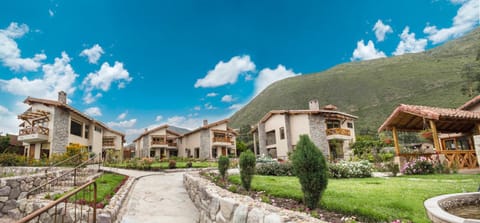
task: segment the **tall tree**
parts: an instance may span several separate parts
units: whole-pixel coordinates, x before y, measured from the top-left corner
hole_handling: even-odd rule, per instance
[[[10,146],[10,139],[8,135],[6,136],[0,136],[0,152],[5,153],[3,152],[8,152],[8,150]]]

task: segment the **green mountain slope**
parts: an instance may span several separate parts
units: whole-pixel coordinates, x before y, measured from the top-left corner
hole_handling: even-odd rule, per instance
[[[257,122],[269,111],[275,109],[308,109],[308,101],[315,98],[319,100],[320,106],[328,104],[334,104],[342,111],[360,116],[356,123],[357,134],[374,133],[399,103],[447,107],[457,107],[470,99],[461,93],[461,87],[464,82],[460,75],[462,67],[466,64],[474,61],[480,48],[480,27],[468,34],[425,52],[367,61],[354,62],[338,65],[324,72],[294,77],[282,80],[272,84],[245,106],[231,117],[231,123],[234,128],[246,124],[253,124]]]

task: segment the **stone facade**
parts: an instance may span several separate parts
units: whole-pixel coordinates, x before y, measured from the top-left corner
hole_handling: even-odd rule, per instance
[[[218,187],[202,177],[197,173],[185,173],[183,179],[187,192],[197,208],[200,214],[199,219],[199,223],[260,223],[306,222],[315,223],[323,222],[318,219],[309,216],[303,213],[292,211],[280,208],[258,201],[256,201],[249,197],[233,193]]]
[[[70,116],[69,111],[66,110],[58,107],[55,107],[53,120],[54,124],[51,144],[52,152],[55,153],[64,153],[66,150],[67,145],[68,147],[69,132],[70,132],[69,128],[69,124]]]
[[[144,154],[140,154],[140,157],[150,157],[150,153],[149,150],[150,152],[149,143],[149,137],[144,137],[143,140],[143,148],[141,148],[142,152],[140,152]]]
[[[258,126],[258,135],[259,145],[260,155],[267,155],[268,153],[267,149],[266,148],[266,138],[265,125],[264,123],[260,123]]]
[[[290,124],[290,116],[289,114],[285,114],[284,116],[285,120],[285,127],[284,129],[286,137],[287,143],[287,148],[289,153],[292,152],[293,152],[292,141],[291,137]]]
[[[207,159],[211,158],[210,155],[211,151],[211,147],[210,130],[208,129],[203,129],[205,130],[201,130],[200,137],[200,151],[199,158],[202,159]]]
[[[325,117],[324,117],[320,115],[309,115],[309,121],[310,135],[311,139],[315,145],[316,146],[321,150],[327,160],[329,160],[329,146],[326,133]]]

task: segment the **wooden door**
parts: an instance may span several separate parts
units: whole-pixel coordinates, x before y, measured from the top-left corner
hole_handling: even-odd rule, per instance
[[[30,144],[29,153],[29,157],[30,159],[34,159],[35,157],[35,144]]]
[[[222,147],[221,150],[222,150],[222,154],[223,156],[227,156],[227,149],[224,147]]]

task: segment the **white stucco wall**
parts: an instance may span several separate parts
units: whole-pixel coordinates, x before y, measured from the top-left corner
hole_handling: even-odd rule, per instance
[[[276,114],[272,116],[265,122],[265,132],[269,132],[273,130],[275,130],[275,136],[276,142],[275,146],[277,153],[277,157],[280,158],[285,158],[288,156],[287,137],[287,133],[285,129],[285,137],[284,139],[280,139],[280,129],[281,127],[285,128],[286,125],[285,120],[285,115],[283,114]],[[270,148],[273,146],[271,145],[266,148]]]
[[[305,134],[309,135],[310,138],[310,131],[308,115],[306,114],[299,114],[297,115],[291,115],[290,118],[290,134],[292,146],[296,145],[299,140],[299,136]]]

